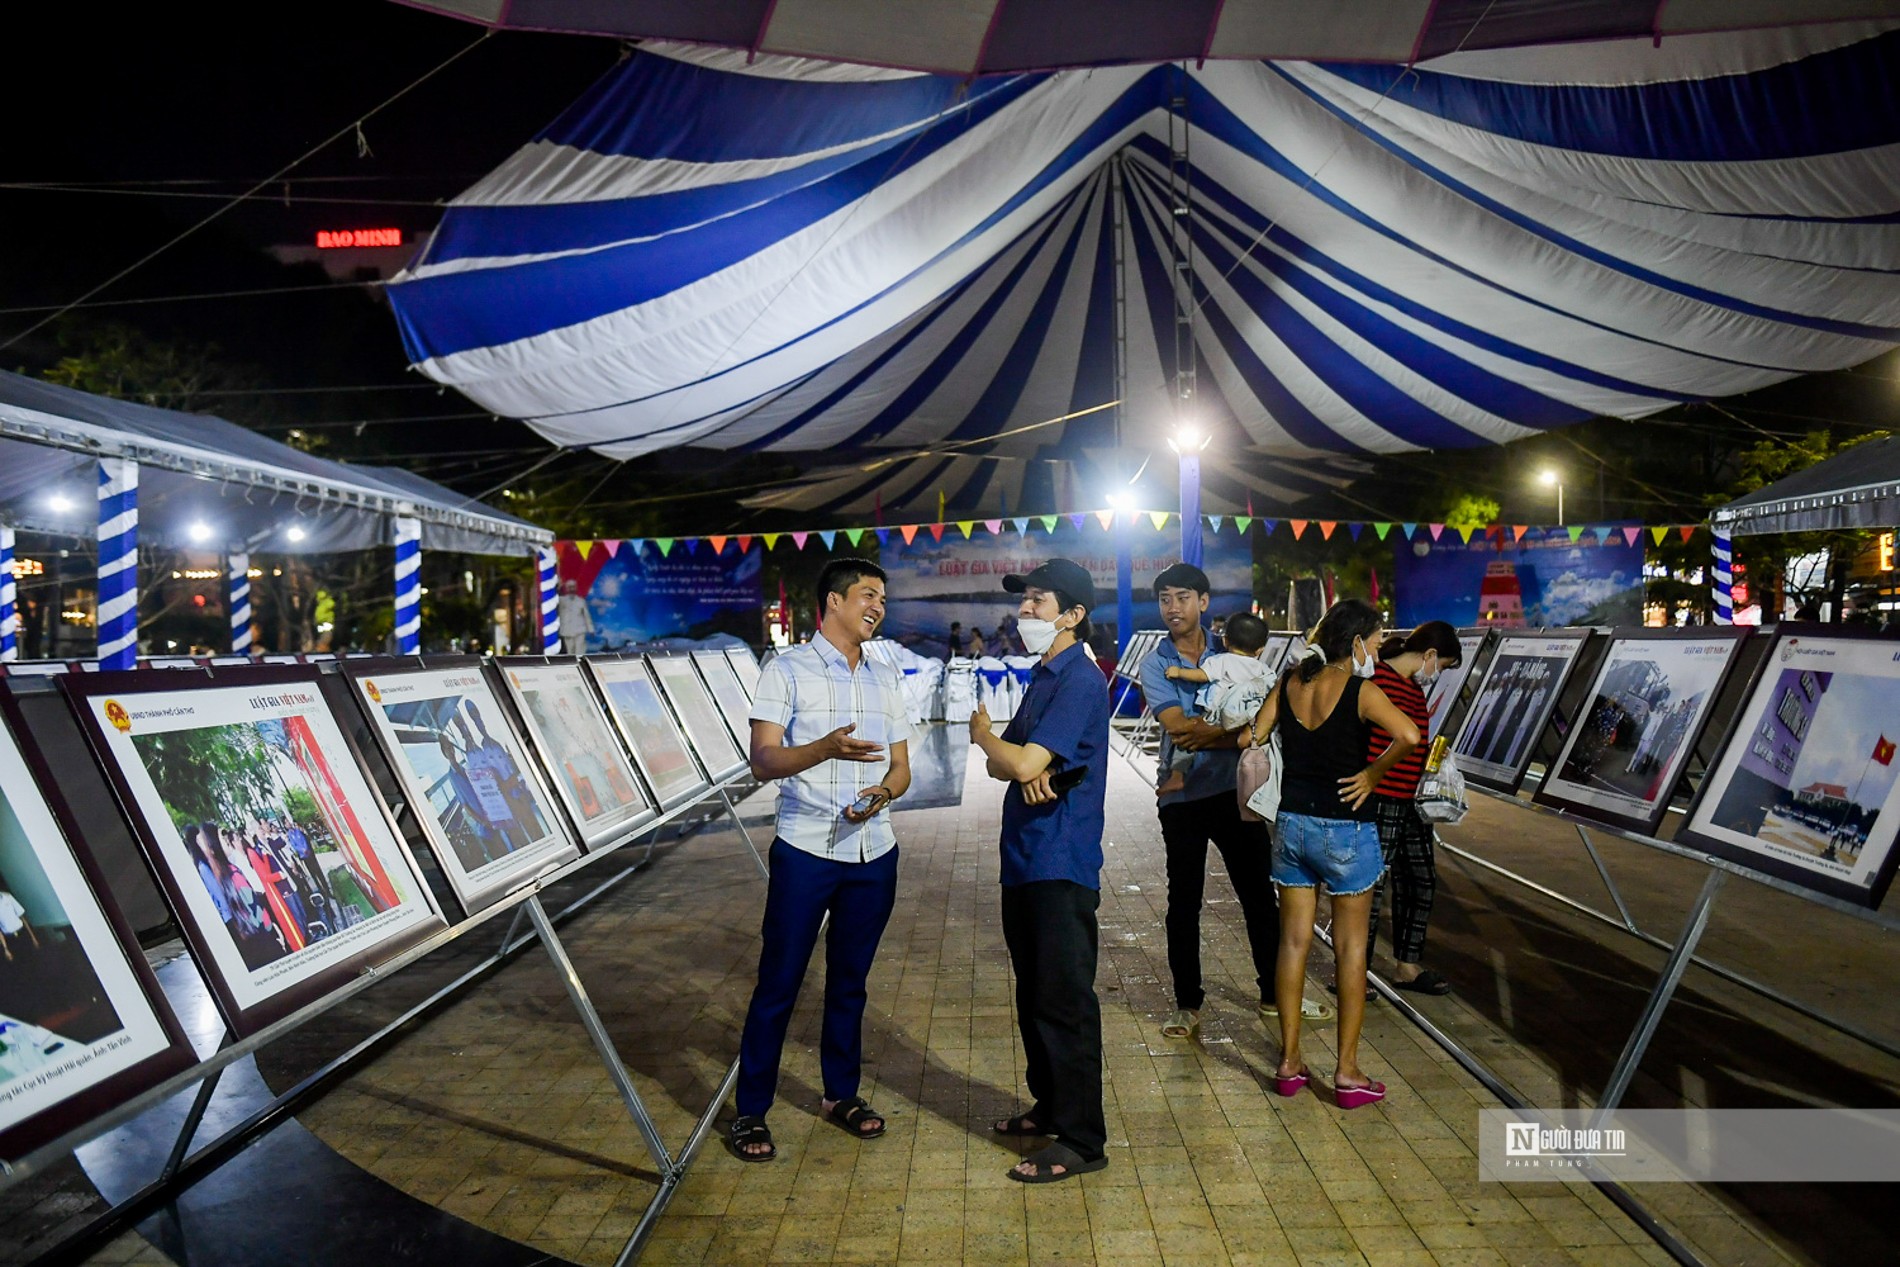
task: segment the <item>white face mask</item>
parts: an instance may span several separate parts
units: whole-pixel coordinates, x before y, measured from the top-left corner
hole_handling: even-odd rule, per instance
[[[1029,654],[1041,656],[1050,648],[1060,630],[1053,622],[1031,617],[1020,617],[1017,624],[1017,632]]]
[[[1359,659],[1359,651],[1365,645],[1362,639],[1356,638],[1353,651],[1352,673],[1356,677],[1363,679],[1371,679],[1376,675],[1377,659],[1367,647],[1366,658],[1363,662]]]
[[[1414,681],[1422,688],[1430,688],[1442,673],[1442,666],[1434,658],[1428,671],[1423,661],[1418,672],[1414,674]]]

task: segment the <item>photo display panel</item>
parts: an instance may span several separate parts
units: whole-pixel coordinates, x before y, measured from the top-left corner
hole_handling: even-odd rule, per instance
[[[530,877],[580,854],[549,799],[477,660],[450,667],[415,667],[413,662],[384,671],[366,668],[350,675],[386,755],[408,788],[408,798],[443,874],[465,911],[472,913],[487,906]]]
[[[1454,746],[1460,768],[1470,781],[1513,794],[1522,780],[1572,665],[1591,630],[1504,631],[1467,713]]]
[[[720,652],[694,652],[693,658],[700,668],[707,687],[725,719],[735,740],[742,749],[750,747],[750,697],[740,683],[729,661]]]
[[[1483,630],[1458,632],[1460,651],[1460,663],[1454,668],[1443,668],[1426,693],[1429,728],[1425,739],[1428,744],[1441,732],[1445,719],[1455,705],[1464,684],[1469,678],[1488,633]]]
[[[735,648],[727,649],[726,655],[749,700],[756,696],[761,669],[760,663],[749,648]]]
[[[497,665],[519,705],[529,737],[549,773],[551,781],[590,846],[607,843],[655,817],[657,812],[641,787],[577,661],[551,663],[508,660]]]
[[[609,659],[589,657],[584,663],[598,684],[612,716],[663,812],[694,799],[710,785],[652,676],[650,668],[642,658]]]
[[[723,782],[747,767],[747,758],[736,745],[721,715],[687,656],[648,656],[648,662],[708,774],[714,782]]]
[[[1711,626],[1694,629],[1630,629],[1616,632],[1560,753],[1534,799],[1591,818],[1650,834],[1666,815],[1672,793],[1685,768],[1746,630],[1734,627]]]
[[[1784,626],[1763,663],[1711,771],[1706,775],[1678,840],[1831,895],[1876,908],[1893,875],[1895,838],[1900,827],[1900,643],[1890,638],[1846,636]]]
[[[195,1058],[128,926],[75,852],[11,725],[0,721],[0,947],[0,1158],[15,1159],[189,1066]]]
[[[214,678],[168,671],[70,676],[63,684],[75,704],[233,1032],[245,1035],[319,997],[444,926],[421,876],[319,688],[316,669],[231,669]]]

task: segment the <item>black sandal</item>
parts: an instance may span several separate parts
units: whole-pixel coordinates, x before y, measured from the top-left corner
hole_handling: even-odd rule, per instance
[[[993,1124],[990,1129],[995,1134],[1012,1137],[1041,1137],[1050,1134],[1046,1127],[1039,1126],[1034,1123],[1032,1114],[1020,1114]]]
[[[1093,1159],[1085,1159],[1066,1144],[1056,1142],[1022,1160],[1038,1167],[1037,1174],[1026,1174],[1014,1168],[1006,1172],[1012,1180],[1029,1184],[1042,1184],[1060,1182],[1080,1175],[1105,1169],[1110,1162],[1106,1155]],[[1057,1165],[1065,1167],[1061,1173],[1054,1172],[1052,1168]]]
[[[734,1155],[744,1162],[755,1163],[772,1161],[777,1155],[770,1131],[763,1117],[753,1116],[737,1116],[728,1124],[728,1144]],[[748,1151],[748,1147],[765,1144],[765,1152]]]
[[[848,1134],[860,1139],[872,1139],[882,1136],[886,1130],[886,1119],[861,1097],[856,1096],[837,1101],[824,1115]],[[875,1130],[860,1130],[860,1123],[874,1119],[878,1124]]]
[[[1452,987],[1450,981],[1441,973],[1433,969],[1427,969],[1420,972],[1418,976],[1409,981],[1394,980],[1392,984],[1399,990],[1428,995],[1439,996],[1450,994]]]

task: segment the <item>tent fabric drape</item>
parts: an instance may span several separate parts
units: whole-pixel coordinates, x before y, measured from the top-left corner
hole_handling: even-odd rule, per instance
[[[638,50],[520,152],[454,202],[423,257],[388,290],[411,360],[426,374],[555,440],[622,458],[677,445],[792,451],[899,449],[998,436],[1115,398],[1117,254],[1126,294],[1126,388],[1119,427],[1111,410],[999,442],[995,452],[1023,458],[1041,447],[1155,446],[1174,424],[1176,287],[1196,304],[1197,419],[1224,449],[1290,455],[1379,453],[1500,443],[1603,414],[1628,418],[1866,360],[1900,340],[1900,103],[1889,82],[1900,40],[1896,24],[1854,24],[1455,54],[1414,66],[1237,61],[958,78],[662,46]],[[1186,213],[1176,217],[1167,170],[1185,122],[1193,179]],[[1175,233],[1193,238],[1192,270],[1176,271]]]
[[[1742,535],[1844,529],[1900,528],[1900,437],[1886,437],[1867,441],[1717,509],[1711,517],[1716,530],[1728,535]]]

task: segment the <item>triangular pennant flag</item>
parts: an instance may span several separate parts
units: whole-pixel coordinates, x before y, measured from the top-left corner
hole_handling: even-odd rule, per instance
[[[957,521],[956,525],[966,540],[972,536],[974,525],[974,521]]]
[[[833,548],[837,534],[836,530],[820,530],[818,535],[826,549],[829,550]]]
[[[1056,529],[1059,518],[1059,515],[1042,515],[1040,520],[1046,532],[1053,533]]]
[[[722,554],[728,537],[721,535],[717,535],[707,538],[713,549],[715,555]]]
[[[624,548],[630,551],[633,557],[637,559],[643,557],[645,539],[634,538],[626,540]]]
[[[1156,531],[1164,528],[1170,516],[1170,512],[1162,511],[1153,511],[1148,513],[1148,517]]]
[[[674,538],[663,537],[654,539],[657,545],[663,558],[668,556],[675,541]]]
[[[1291,529],[1296,540],[1301,538],[1309,522],[1308,520],[1300,519],[1293,519],[1288,521]]]
[[[928,526],[928,530],[934,540],[941,542],[946,525],[941,522],[937,522]]]
[[[1245,534],[1251,526],[1254,521],[1253,517],[1249,516],[1236,516],[1235,519],[1236,528],[1240,533]]]
[[[808,531],[797,531],[790,534],[796,548],[803,550],[810,535]]]
[[[1086,517],[1084,513],[1076,512],[1069,515],[1070,522],[1078,530],[1082,529]]]
[[[761,535],[765,548],[768,552],[775,547],[777,541],[784,534],[780,533],[766,533]]]
[[[1374,522],[1373,526],[1378,539],[1384,541],[1394,525],[1389,522]]]
[[[1404,535],[1407,540],[1411,540],[1414,536],[1418,527],[1417,523],[1407,522],[1400,525]]]
[[[1022,537],[1026,535],[1030,520],[1026,517],[1013,517],[1010,522]]]
[[[591,540],[575,541],[574,547],[583,562],[587,560],[596,543]]]
[[[1323,540],[1330,540],[1331,536],[1337,527],[1337,521],[1318,521]]]
[[[1263,534],[1270,537],[1276,530],[1278,521],[1264,518],[1259,520],[1263,528]]]
[[[1463,527],[1458,529],[1462,536],[1465,544],[1469,545],[1473,535],[1479,530],[1477,525]]]
[[[983,521],[986,530],[993,535],[1000,535],[1002,530],[1002,520],[1000,519],[991,519]]]
[[[854,548],[858,546],[866,530],[862,528],[855,528],[843,530],[849,544]]]
[[[1564,529],[1567,533],[1570,541],[1574,544],[1578,542],[1584,530],[1583,526],[1577,525],[1571,525]]]
[[[1096,511],[1096,518],[1104,530],[1112,530],[1115,514],[1113,510]]]
[[[1626,544],[1631,546],[1635,545],[1640,535],[1642,530],[1640,526],[1625,526],[1622,530]]]
[[[1679,529],[1681,540],[1686,543],[1690,540],[1696,529],[1696,525],[1681,525]]]
[[[1649,529],[1653,544],[1660,546],[1661,543],[1667,534],[1669,530],[1668,526],[1656,526]]]
[[[1442,523],[1433,523],[1427,525],[1431,536],[1434,542],[1439,541],[1446,525]]]
[[[737,537],[736,541],[738,552],[742,555],[748,552],[752,539],[751,534],[745,534]]]
[[[889,529],[882,527],[877,527],[875,531],[880,546],[888,544],[889,538]]]
[[[1521,541],[1529,530],[1528,525],[1511,525],[1513,543]]]
[[[1207,517],[1212,527],[1213,531],[1217,534],[1220,532],[1225,516],[1219,515],[1209,515]]]
[[[702,539],[698,537],[691,537],[684,540],[689,553],[697,553]]]
[[[610,558],[616,557],[618,551],[622,544],[621,540],[615,539],[601,541],[600,544]]]
[[[1364,524],[1355,521],[1348,524],[1350,536],[1352,540],[1357,541],[1360,537],[1363,530]]]
[[[915,536],[918,530],[918,525],[902,525],[899,530],[904,541],[907,545],[913,542]]]

